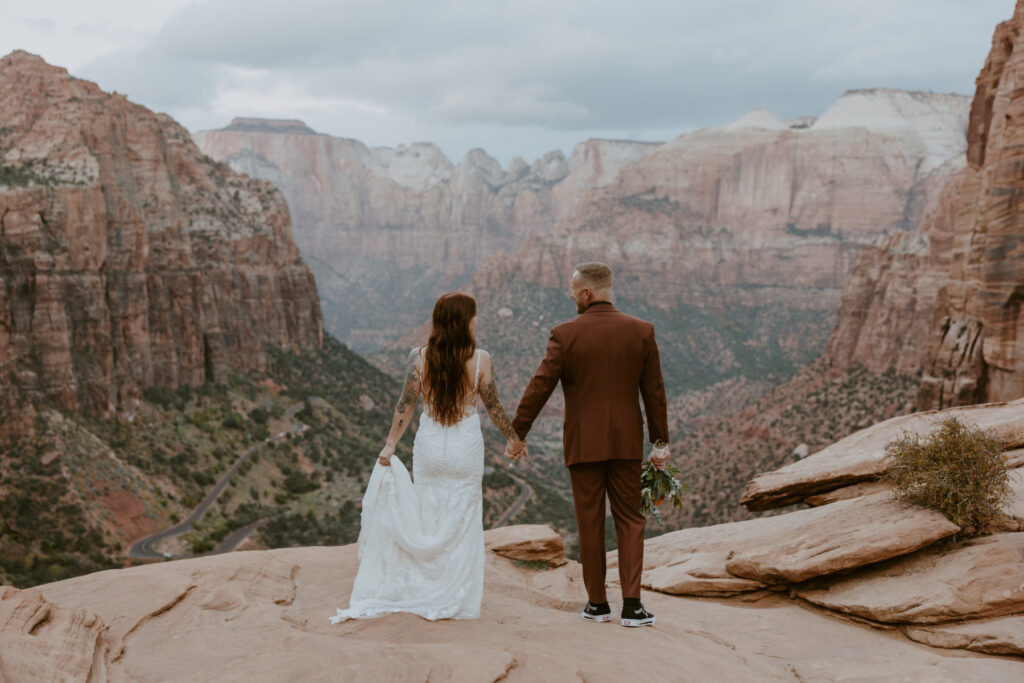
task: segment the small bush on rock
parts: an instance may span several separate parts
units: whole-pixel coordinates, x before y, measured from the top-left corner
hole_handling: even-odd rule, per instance
[[[983,533],[990,523],[1001,514],[1000,510],[1011,494],[1007,469],[999,442],[977,427],[966,425],[953,416],[940,422],[938,430],[926,436],[905,433],[902,438],[887,445],[886,452],[889,464],[887,477],[894,486],[897,498],[940,511],[968,535]]]

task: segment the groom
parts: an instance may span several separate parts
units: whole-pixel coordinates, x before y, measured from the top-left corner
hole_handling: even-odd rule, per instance
[[[653,325],[617,311],[612,304],[612,270],[602,262],[578,265],[570,280],[571,298],[576,302],[578,317],[552,329],[545,356],[518,405],[512,426],[523,440],[557,384],[561,381],[566,402],[563,435],[565,461],[569,469],[579,536],[580,555],[589,601],[582,613],[583,618],[604,623],[612,618],[605,591],[606,560],[604,543],[605,499],[607,493],[615,526],[619,558],[619,572],[623,601],[621,620],[623,626],[651,625],[656,619],[640,602],[645,516],[640,512],[643,447],[643,424],[638,397],[642,397],[647,416],[648,434],[656,448],[650,460],[660,470],[668,460],[667,405]]]

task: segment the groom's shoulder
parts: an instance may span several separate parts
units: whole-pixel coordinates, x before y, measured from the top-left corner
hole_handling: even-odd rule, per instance
[[[554,326],[551,331],[552,336],[558,337],[596,326],[600,327],[613,326],[620,329],[624,327],[635,329],[644,333],[653,333],[654,327],[652,323],[637,317],[616,310],[605,313],[600,316],[590,316],[582,315]]]
[[[579,319],[578,317],[558,324],[551,328],[551,336],[557,337],[569,332],[571,332],[575,325],[578,324]]]
[[[621,314],[629,320],[632,325],[643,330],[644,331],[653,333],[654,327],[653,323],[637,317],[626,314]]]

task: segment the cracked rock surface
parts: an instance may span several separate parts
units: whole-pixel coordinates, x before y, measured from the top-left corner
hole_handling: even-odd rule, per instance
[[[770,592],[754,594],[749,602],[705,600],[646,592],[644,602],[659,618],[654,628],[630,629],[582,621],[578,612],[585,598],[579,564],[572,562],[544,571],[518,567],[510,559],[488,552],[483,606],[479,620],[429,622],[407,613],[331,626],[329,619],[336,607],[345,607],[359,561],[355,545],[240,552],[97,573],[23,591],[7,588],[0,592],[0,671],[5,681],[35,680],[34,671],[45,670],[50,680],[175,681],[294,680],[566,680],[611,681],[636,676],[639,670],[650,681],[849,681],[853,680],[1006,681],[1024,676],[1024,662],[963,651],[954,652],[914,642],[895,630],[880,631]],[[620,607],[618,590],[609,591],[614,611]],[[54,615],[31,633],[46,609]],[[551,532],[539,526],[538,542]],[[531,531],[516,530],[525,542]]]

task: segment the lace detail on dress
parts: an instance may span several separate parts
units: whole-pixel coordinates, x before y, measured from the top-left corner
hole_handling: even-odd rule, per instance
[[[436,422],[424,411],[413,447],[413,483],[402,461],[392,456],[390,468],[375,464],[363,500],[359,549],[360,564],[347,611],[338,609],[330,623],[338,623],[351,618],[369,618],[395,612],[411,612],[429,620],[450,618],[467,619],[478,618],[483,594],[484,555],[481,482],[483,473],[484,447],[479,417],[476,413],[447,428]]]

